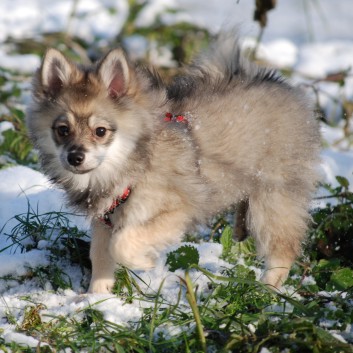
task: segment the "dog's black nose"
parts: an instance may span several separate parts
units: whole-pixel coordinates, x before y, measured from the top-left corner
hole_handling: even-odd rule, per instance
[[[81,165],[83,162],[85,158],[85,156],[84,152],[80,151],[75,151],[73,152],[69,152],[67,158],[68,161],[70,165],[75,166],[75,167]]]

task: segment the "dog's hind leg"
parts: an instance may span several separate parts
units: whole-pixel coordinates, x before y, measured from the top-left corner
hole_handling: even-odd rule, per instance
[[[91,293],[110,293],[115,281],[114,273],[116,266],[114,261],[109,252],[109,247],[111,236],[111,229],[106,226],[100,221],[94,220],[92,224],[92,236],[90,252],[90,256],[92,264],[92,276],[88,292]]]
[[[296,257],[300,254],[302,242],[306,232],[308,218],[307,205],[307,201],[304,197],[296,196],[288,193],[284,190],[272,190],[270,191],[260,191],[250,196],[249,201],[249,221],[251,232],[255,236],[257,249],[258,254],[265,259],[265,272],[261,280],[264,283],[279,289],[287,277],[290,269]]]
[[[234,240],[239,241],[239,242],[245,240],[248,236],[249,234],[247,222],[247,215],[248,211],[249,203],[248,199],[243,199],[245,200],[242,200],[236,205],[235,210],[234,224],[233,235]]]

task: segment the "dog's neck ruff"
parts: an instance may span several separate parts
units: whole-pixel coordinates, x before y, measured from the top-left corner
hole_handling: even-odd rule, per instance
[[[173,114],[169,112],[168,112],[165,114],[164,121],[169,122],[183,123],[186,124],[188,123],[188,120],[186,116],[185,115],[177,114]]]
[[[131,193],[131,187],[129,186],[124,190],[123,194],[119,195],[114,201],[107,211],[102,215],[104,216],[100,216],[99,219],[101,221],[105,224],[110,227],[113,227],[113,225],[109,217],[109,215],[113,214],[116,208],[117,208],[122,204],[127,201]]]
[[[126,202],[129,197],[131,193],[131,187],[129,186],[124,190],[123,194],[118,196],[109,208],[103,215],[103,216],[98,217],[98,219],[108,226],[113,228],[113,225],[109,217],[110,215],[114,213],[115,209],[125,202]],[[173,114],[169,112],[167,112],[164,117],[164,121],[169,122],[188,124],[188,120],[186,116],[185,115],[177,114]]]

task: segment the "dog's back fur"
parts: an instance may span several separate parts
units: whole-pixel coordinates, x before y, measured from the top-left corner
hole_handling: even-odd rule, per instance
[[[309,202],[315,187],[319,148],[319,129],[308,101],[300,90],[290,85],[273,71],[255,66],[242,56],[236,38],[224,34],[203,54],[166,88],[154,71],[134,67],[119,50],[112,51],[98,63],[89,68],[77,67],[58,52],[50,50],[34,80],[34,103],[28,113],[28,127],[33,140],[40,151],[45,172],[57,183],[66,189],[70,203],[87,212],[93,220],[93,235],[91,253],[93,272],[90,290],[104,292],[112,287],[115,262],[135,268],[147,268],[152,266],[161,249],[180,240],[183,234],[192,226],[243,201],[248,203],[247,223],[251,233],[255,236],[259,254],[265,258],[267,270],[263,278],[265,282],[278,288],[285,279],[291,265],[297,255],[307,227]],[[115,227],[109,228],[97,220],[97,216],[103,214],[128,184],[132,188],[131,197],[109,217]],[[104,121],[110,132],[103,142],[96,137],[91,139],[93,121]],[[62,139],[55,135],[58,116],[70,116],[62,119],[69,128],[71,139]],[[84,163],[67,163],[67,155],[83,150]],[[166,112],[185,117],[183,123],[163,121]],[[86,161],[92,169],[83,170]]]
[[[305,200],[312,193],[317,175],[315,167],[318,161],[319,143],[319,132],[318,121],[314,118],[311,104],[301,90],[290,85],[274,71],[256,66],[241,56],[239,47],[229,35],[224,35],[206,53],[187,69],[185,76],[177,77],[168,89],[168,97],[171,101],[172,111],[181,112],[192,112],[192,133],[194,141],[203,153],[199,160],[202,175],[206,175],[215,185],[215,189],[233,199],[235,192],[245,195],[256,194],[266,185],[267,190],[282,189],[296,198],[301,194]]]

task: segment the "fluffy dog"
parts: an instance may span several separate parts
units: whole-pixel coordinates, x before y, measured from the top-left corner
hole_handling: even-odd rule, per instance
[[[191,227],[242,202],[247,205],[247,227],[256,240],[258,254],[266,260],[263,282],[277,288],[283,283],[293,262],[300,251],[309,218],[308,209],[317,178],[316,174],[320,144],[319,127],[309,102],[300,90],[292,86],[273,71],[255,66],[241,55],[237,40],[230,35],[223,35],[167,87],[154,70],[140,67],[129,61],[121,49],[114,49],[92,66],[77,66],[54,48],[48,50],[33,80],[33,103],[29,109],[27,123],[31,138],[40,153],[42,167],[51,180],[66,190],[69,203],[89,216],[92,221],[92,240],[90,254],[93,268],[89,292],[109,292],[114,284],[114,271],[118,263],[133,269],[147,269],[153,267],[160,251],[169,245],[178,242]]]

